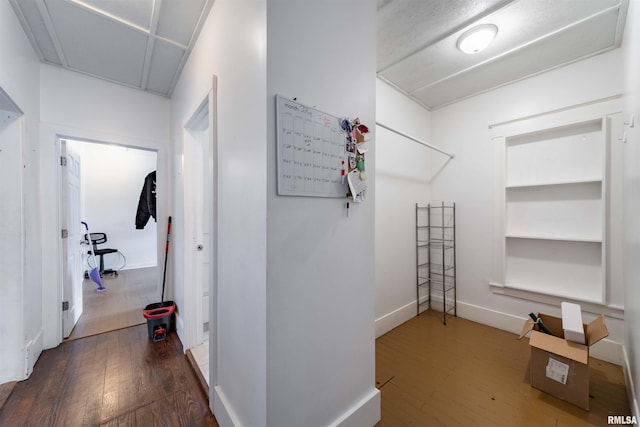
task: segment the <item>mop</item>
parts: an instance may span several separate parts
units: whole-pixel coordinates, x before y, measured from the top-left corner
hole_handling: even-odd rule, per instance
[[[91,248],[91,253],[93,261],[94,266],[89,273],[89,277],[98,285],[96,292],[105,292],[107,289],[103,286],[99,270],[97,266],[96,258],[91,240],[88,224],[83,221],[81,223],[83,224],[86,230],[86,236],[88,241]]]
[[[168,253],[169,253],[169,247],[171,227],[172,217],[168,216],[167,235],[165,250],[164,270],[163,277],[161,302],[157,303],[153,303],[146,306],[143,311],[143,315],[147,320],[147,325],[149,338],[156,342],[166,339],[168,333],[175,328],[175,314],[176,306],[174,301],[164,301]]]

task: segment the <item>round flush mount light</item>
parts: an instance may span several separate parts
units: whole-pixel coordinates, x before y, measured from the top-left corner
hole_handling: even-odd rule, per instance
[[[457,42],[457,47],[463,52],[469,54],[475,54],[486,48],[496,36],[498,30],[497,26],[490,24],[484,24],[472,28],[462,34]]]

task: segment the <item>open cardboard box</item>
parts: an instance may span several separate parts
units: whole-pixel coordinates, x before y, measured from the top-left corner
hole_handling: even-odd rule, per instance
[[[562,318],[545,314],[537,314],[538,317],[555,336],[544,334],[532,320],[528,318],[523,327],[519,340],[531,331],[530,341],[531,353],[531,385],[536,388],[589,411],[589,347],[608,336],[608,331],[604,322],[604,317],[600,316],[588,324],[583,324],[587,345],[565,340],[562,322]]]

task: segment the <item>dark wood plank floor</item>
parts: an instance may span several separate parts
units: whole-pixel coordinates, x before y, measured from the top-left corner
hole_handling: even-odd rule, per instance
[[[0,412],[0,426],[219,426],[208,407],[208,401],[182,350],[182,346],[176,334],[171,332],[167,340],[154,343],[148,339],[146,324],[67,342],[56,348],[43,352],[28,380],[17,383]]]
[[[440,313],[426,312],[389,332],[376,340],[376,383],[381,392],[381,419],[377,427],[424,426],[504,426],[514,427],[607,426],[607,415],[631,415],[622,368],[594,358],[590,358],[590,411],[586,411],[532,388],[529,381],[529,339],[517,340],[516,335],[460,318],[448,318],[446,326],[442,325]]]

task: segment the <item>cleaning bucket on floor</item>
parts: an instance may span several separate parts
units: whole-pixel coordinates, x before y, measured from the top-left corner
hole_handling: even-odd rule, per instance
[[[169,332],[175,328],[175,303],[172,301],[165,301],[158,303],[148,304],[143,311],[143,315],[147,320],[147,325],[149,338],[155,342],[164,340]]]

